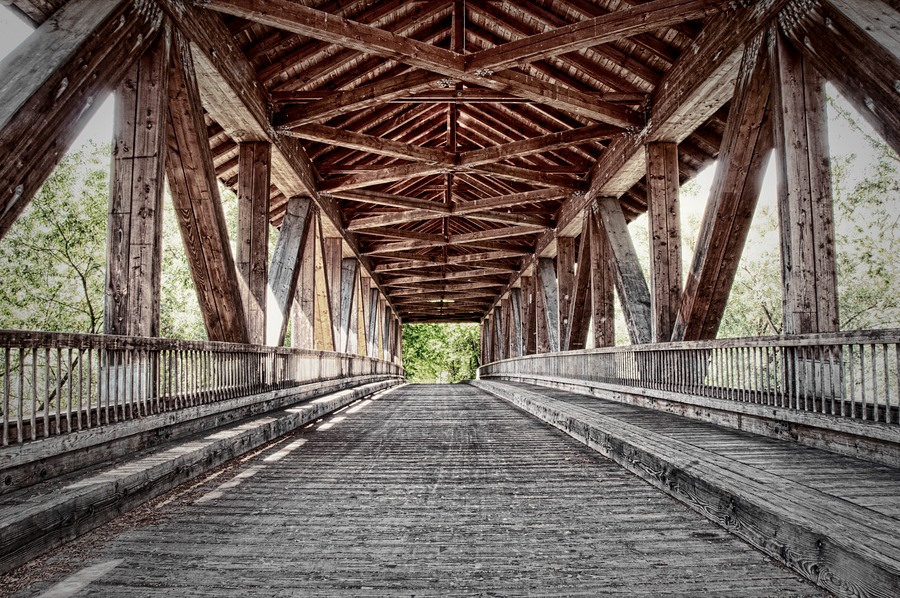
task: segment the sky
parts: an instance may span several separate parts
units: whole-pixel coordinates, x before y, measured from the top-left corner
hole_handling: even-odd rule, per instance
[[[872,151],[860,134],[852,130],[840,120],[831,119],[829,130],[830,145],[833,155],[857,154],[856,169],[850,176],[858,180],[864,177],[864,167],[874,161]],[[112,137],[112,126],[114,110],[114,101],[110,95],[103,103],[93,118],[74,142],[73,148],[76,149],[90,140],[100,143],[107,143]],[[8,7],[0,5],[0,60],[4,57],[30,34],[31,28]],[[698,193],[683,193],[680,200],[681,204],[682,221],[686,223],[688,218],[700,219],[711,185],[715,169],[713,165],[705,170],[696,178]],[[759,209],[774,206],[776,190],[773,164],[768,170],[761,196]],[[871,129],[860,119],[863,129],[871,133]],[[834,89],[829,87],[829,95],[836,96]],[[852,113],[854,112],[847,104],[843,102]],[[900,210],[900,198],[896,199]]]

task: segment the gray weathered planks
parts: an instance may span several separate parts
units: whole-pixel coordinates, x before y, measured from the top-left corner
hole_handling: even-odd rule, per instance
[[[505,596],[712,595],[742,598],[769,596],[824,596],[768,559],[607,460],[502,402],[462,385],[425,387],[408,386],[370,402],[359,403],[228,470],[205,487],[192,490],[193,504],[163,507],[173,517],[125,533],[102,546],[94,546],[81,566],[122,557],[125,563],[89,586],[94,597],[137,593],[150,596],[414,595],[419,596],[501,595]]]

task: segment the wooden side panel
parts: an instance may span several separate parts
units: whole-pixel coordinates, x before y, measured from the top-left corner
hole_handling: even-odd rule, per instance
[[[385,300],[383,312],[382,344],[383,352],[383,359],[390,362],[392,358],[392,347],[391,343],[393,318],[390,308]]]
[[[570,303],[568,315],[569,324],[566,333],[563,337],[561,350],[577,350],[585,348],[591,316],[591,276],[592,272],[591,247],[592,243],[591,232],[591,214],[589,210],[583,219],[582,231],[578,240],[578,251],[576,273],[572,299]]]
[[[558,312],[560,347],[565,351],[572,331],[571,309],[574,304],[575,286],[575,239],[571,237],[558,237],[557,242],[557,254],[558,298]]]
[[[681,263],[681,231],[678,199],[679,187],[679,174],[678,149],[675,143],[653,142],[646,145],[647,165],[649,232],[650,248],[651,334],[651,342],[666,342],[670,340],[681,299],[682,272]]]
[[[331,291],[326,270],[326,264],[324,240],[321,216],[315,222],[316,239],[315,246],[315,282],[314,286],[315,292],[315,346],[316,350],[336,351],[332,320],[334,316],[331,310]]]
[[[591,232],[590,258],[591,268],[591,314],[593,325],[594,343],[595,347],[615,347],[614,286],[612,271],[612,254],[605,230],[601,224],[599,214],[592,211],[589,217]]]
[[[162,219],[165,166],[168,88],[168,71],[171,58],[171,32],[166,30],[157,41],[131,68],[116,91],[116,110],[111,169],[104,325],[106,334],[159,337],[162,243]]]
[[[519,357],[524,355],[523,332],[523,321],[521,288],[514,288],[510,290],[510,316],[512,357]]]
[[[72,0],[54,14],[0,63],[0,239],[6,233],[50,174],[87,121],[95,114],[104,94],[113,90],[134,62],[153,44],[162,25],[163,15],[155,6],[124,0]]]
[[[221,204],[197,85],[190,52],[184,39],[176,35],[176,55],[170,71],[169,104],[170,123],[166,169],[181,232],[209,340],[246,343],[248,339],[246,322],[240,296],[238,278]]]
[[[779,33],[772,36],[770,47],[773,77],[775,138],[777,153],[783,289],[784,334],[798,334],[836,331],[839,327],[834,239],[833,209],[824,86],[824,80],[811,64]]]
[[[560,347],[559,342],[559,299],[556,266],[555,260],[551,258],[539,258],[537,262],[538,272],[537,281],[537,293],[539,301],[538,327],[540,331],[538,349],[540,353],[553,352],[558,352]]]
[[[379,342],[378,328],[379,318],[379,290],[373,286],[368,292],[369,309],[367,337],[368,356],[375,358],[378,356]]]
[[[359,278],[359,282],[357,290],[356,312],[357,316],[357,349],[356,353],[360,355],[368,355],[368,324],[370,317],[369,291],[371,287],[371,278],[364,276],[361,271]]]
[[[633,344],[642,344],[649,343],[651,339],[651,315],[649,290],[642,270],[640,266],[621,206],[616,198],[606,197],[598,199],[597,204],[600,222],[609,242],[615,279],[625,317],[630,339]]]
[[[523,297],[523,311],[524,315],[523,326],[523,342],[525,354],[530,355],[537,353],[537,328],[536,324],[537,316],[537,310],[535,284],[536,276],[521,276],[521,282]]]
[[[310,273],[311,262],[314,253],[307,242],[314,216],[309,199],[304,197],[292,197],[288,203],[268,273],[267,321],[266,344],[277,346],[283,345],[286,333],[290,307],[294,299],[301,270],[306,267],[304,283],[308,285],[312,277]],[[301,334],[304,339],[311,338],[309,294],[309,290],[303,289],[301,293],[299,318],[301,322],[295,330]],[[268,219],[264,223],[268,228]]]
[[[346,353],[355,353],[357,349],[357,338],[355,317],[355,307],[358,266],[359,262],[354,258],[343,258],[341,261],[339,290],[340,294],[340,325],[339,350]]]
[[[336,351],[343,351],[345,346],[346,334],[342,339],[341,320],[341,283],[342,261],[342,238],[327,236],[323,240],[324,251],[323,256],[330,303],[329,307],[332,320],[332,331]]]
[[[315,207],[311,206],[307,218],[305,241],[302,248],[300,264],[300,272],[298,277],[291,315],[292,329],[292,346],[296,348],[315,349],[315,341],[314,332],[316,316],[315,307],[315,271],[316,237],[314,223],[317,219]]]
[[[493,351],[494,360],[501,360],[505,358],[503,337],[504,323],[502,311],[502,304],[498,304],[493,311]]]
[[[900,91],[897,83],[900,79],[900,37],[897,33],[897,4],[878,0],[821,0],[809,3],[811,10],[802,11],[792,10],[789,18],[783,18],[778,21],[786,35],[837,88],[841,94],[853,103],[858,111],[896,152],[900,153]]]
[[[771,78],[767,49],[763,34],[747,47],[720,149],[717,169],[705,211],[671,341],[709,340],[716,337],[757,204],[766,167],[772,147],[772,127],[769,117]]]
[[[270,182],[271,146],[266,142],[245,142],[239,144],[238,197],[238,237],[236,245],[236,263],[240,277],[242,297],[250,343],[263,344],[267,343],[266,320],[268,277],[269,204]],[[285,303],[283,313],[287,316],[292,297]]]

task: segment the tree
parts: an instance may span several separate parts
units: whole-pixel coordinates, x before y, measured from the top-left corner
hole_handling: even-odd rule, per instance
[[[403,364],[409,380],[415,383],[455,383],[463,380],[475,378],[479,364],[480,341],[480,327],[476,324],[405,324],[402,328],[403,350]]]
[[[103,320],[106,237],[110,148],[92,143],[66,156],[41,188],[31,203],[0,243],[0,327],[9,328],[98,333],[103,330]]]

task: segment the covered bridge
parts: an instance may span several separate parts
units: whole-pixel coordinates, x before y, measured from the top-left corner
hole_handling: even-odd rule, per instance
[[[6,0],[37,28],[0,66],[0,236],[8,232],[108,91],[116,97],[108,236],[105,336],[0,331],[2,423],[2,571],[6,571],[207,470],[340,410],[400,401],[393,408],[425,426],[412,450],[447,457],[440,470],[478,477],[434,447],[452,429],[454,441],[508,415],[490,408],[465,424],[456,419],[493,394],[549,422],[838,596],[900,595],[900,332],[838,330],[837,273],[824,85],[829,80],[896,152],[900,150],[900,15],[892,0]],[[771,338],[715,340],[760,193],[765,166],[775,152],[785,335]],[[400,325],[423,322],[481,322],[482,366],[476,387],[386,391],[402,381]],[[159,339],[162,204],[167,186],[175,207],[209,342]],[[432,566],[436,594],[492,585],[469,575],[473,561],[490,569],[508,539],[469,561],[458,588],[441,551],[421,562],[386,545],[377,554],[400,561],[397,583],[364,566],[344,588],[415,588],[415,570]],[[719,161],[689,271],[683,275],[678,188],[714,161]],[[732,562],[733,579],[699,586],[679,577],[674,593],[734,595],[749,573]],[[541,482],[538,464],[533,474],[460,496],[487,503]],[[646,280],[626,224],[649,213],[651,269]],[[520,566],[497,591],[518,594],[557,578]],[[229,240],[220,200],[220,182],[239,196],[239,238]],[[814,595],[818,590],[773,583],[750,587],[746,595]],[[632,345],[614,347],[613,294],[621,303]],[[585,581],[562,594],[602,594],[584,566]],[[139,457],[144,466],[103,470],[109,460]],[[392,532],[365,516],[356,523],[384,539]],[[466,464],[499,456],[469,444]],[[668,566],[678,560],[679,545],[656,546]],[[661,594],[663,582],[651,588],[625,585],[627,592]],[[554,512],[582,517],[576,505],[559,504]],[[539,443],[511,451],[537,459]],[[273,257],[268,259],[270,225],[278,230]],[[219,500],[224,490],[213,490],[198,505]],[[593,493],[572,482],[558,491]],[[398,476],[407,490],[424,482]],[[440,533],[423,546],[444,546]]]

